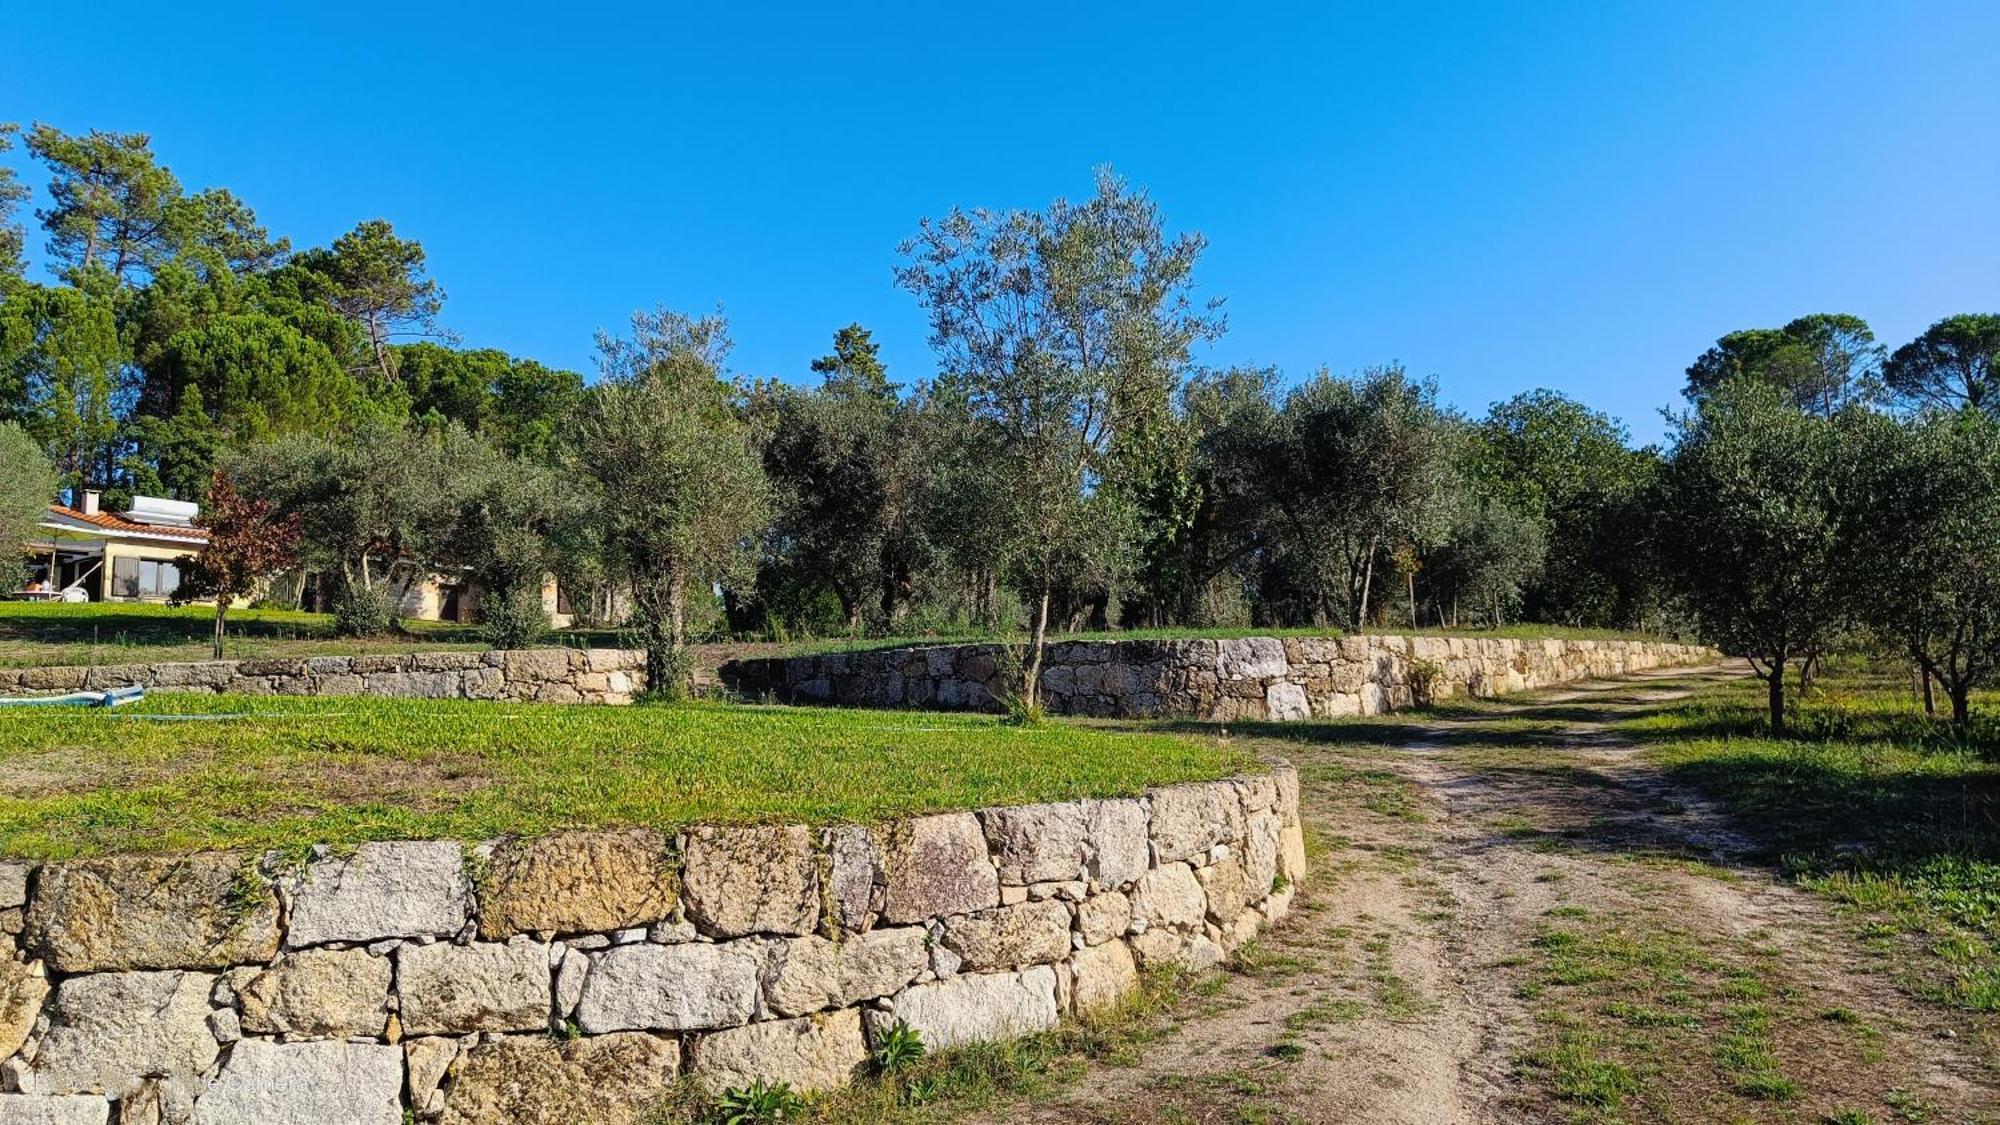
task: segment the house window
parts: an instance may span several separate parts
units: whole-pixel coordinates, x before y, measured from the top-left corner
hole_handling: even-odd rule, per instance
[[[180,585],[180,574],[176,564],[154,560],[120,557],[113,560],[112,583],[112,597],[166,598],[174,594]]]

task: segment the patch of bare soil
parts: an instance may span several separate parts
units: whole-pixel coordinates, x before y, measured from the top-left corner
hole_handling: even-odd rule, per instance
[[[1315,870],[1293,918],[1263,939],[1168,1038],[1125,1066],[1098,1065],[1057,1103],[1010,1107],[981,1119],[997,1122],[1199,1123],[1245,1122],[1470,1123],[1613,1121],[2000,1122],[2000,1071],[1953,1028],[1953,1016],[1903,994],[1874,969],[1852,935],[1822,904],[1748,861],[1751,842],[1701,799],[1670,783],[1607,724],[1684,697],[1696,684],[1741,670],[1723,669],[1588,684],[1384,728],[1379,744],[1356,744],[1352,728],[1268,747],[1300,765]]]

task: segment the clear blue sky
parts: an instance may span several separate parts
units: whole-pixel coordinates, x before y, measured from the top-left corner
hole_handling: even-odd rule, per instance
[[[1893,346],[1945,313],[2000,310],[2000,3],[1428,5],[1404,15],[1385,5],[1015,6],[719,5],[570,13],[564,5],[470,5],[446,15],[425,4],[264,5],[183,15],[178,4],[110,2],[17,4],[0,22],[0,119],[150,132],[162,157],[190,187],[229,186],[298,245],[324,242],[363,218],[384,217],[423,242],[449,295],[444,320],[467,340],[590,371],[592,333],[656,302],[697,312],[722,304],[734,323],[739,371],[802,380],[836,327],[856,319],[874,329],[894,375],[909,381],[933,369],[920,311],[890,280],[895,246],[920,219],[955,205],[1021,206],[1088,191],[1091,168],[1108,163],[1155,194],[1172,224],[1210,237],[1202,289],[1226,298],[1231,330],[1204,361],[1276,363],[1290,376],[1399,359],[1468,410],[1534,386],[1554,386],[1624,418],[1642,441],[1656,436],[1688,361],[1722,332],[1822,310],[1863,314]]]

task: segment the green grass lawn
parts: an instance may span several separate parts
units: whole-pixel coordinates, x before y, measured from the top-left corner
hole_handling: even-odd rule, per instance
[[[1131,794],[1151,785],[1224,776],[1256,763],[1210,739],[1056,724],[1022,729],[985,716],[695,704],[605,707],[337,698],[299,699],[156,695],[142,704],[113,711],[0,708],[0,855],[35,858],[241,846],[280,847],[399,838],[479,839],[576,827],[772,821],[865,822],[936,810]]]
[[[0,602],[0,666],[16,667],[209,660],[213,613],[212,607],[127,603],[63,604]],[[475,628],[450,623],[408,622],[403,634],[363,640],[336,637],[330,615],[281,610],[243,609],[229,613],[225,656],[237,659],[412,650],[485,649]]]
[[[1852,912],[1865,937],[1907,984],[1929,997],[1965,1009],[2000,1012],[2000,724],[1993,720],[2000,697],[1975,700],[1975,729],[1963,740],[1923,716],[1902,678],[1850,670],[1827,680],[1797,710],[1794,735],[1774,740],[1763,731],[1763,685],[1749,680],[1707,691],[1682,705],[1624,725],[1627,732],[1652,744],[1654,757],[1678,780],[1690,782],[1732,811],[1777,865]]]
[[[868,638],[849,636],[795,638],[769,644],[770,655],[792,656],[834,652],[884,649],[933,644],[995,642],[1024,644],[1028,637],[1018,634],[959,633]],[[1337,637],[1348,631],[1331,627],[1230,627],[1205,628],[1175,627],[1076,632],[1051,632],[1050,641],[1227,639],[1250,637]],[[1642,633],[1521,623],[1496,629],[1385,628],[1369,631],[1393,635],[1447,636],[1475,638],[1612,640],[1657,640],[1662,638]]]
[[[60,604],[0,602],[0,668],[209,660],[213,610],[200,606],[176,607],[145,603]],[[476,626],[408,620],[395,635],[360,639],[336,637],[331,615],[272,609],[242,609],[229,614],[225,657],[243,659],[427,650],[482,650],[488,647]],[[719,643],[702,647],[710,665],[739,656],[789,656],[946,643],[993,641],[1025,643],[1023,636],[964,633],[883,637],[850,636]],[[1053,639],[1151,640],[1264,636],[1337,636],[1337,629],[1232,627],[1209,629],[1171,628],[1052,635]],[[1519,624],[1498,630],[1417,630],[1419,634],[1479,637],[1603,639],[1649,639],[1640,634]],[[569,647],[616,647],[623,643],[617,629],[576,629],[552,631],[544,643]]]

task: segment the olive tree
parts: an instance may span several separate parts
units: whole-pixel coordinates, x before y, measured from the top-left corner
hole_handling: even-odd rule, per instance
[[[36,527],[46,515],[57,488],[56,472],[35,440],[13,423],[0,422],[0,543],[8,544],[8,549],[0,552],[0,588],[12,588],[20,579],[20,559],[18,547],[34,538]]]
[[[1192,345],[1222,330],[1214,304],[1198,306],[1191,295],[1193,270],[1206,242],[1199,234],[1166,235],[1157,204],[1107,171],[1099,173],[1094,194],[1078,204],[1060,198],[1044,210],[956,211],[922,222],[918,234],[903,245],[898,278],[930,314],[933,344],[946,370],[939,384],[965,408],[973,428],[1013,487],[995,499],[1014,584],[1030,607],[1032,631],[1019,689],[1024,708],[1034,712],[1052,598],[1060,587],[1080,585],[1121,564],[1132,512],[1104,482],[1114,444],[1156,394],[1163,373],[1176,374],[1186,365]]]
[[[807,390],[777,384],[762,391],[773,424],[763,451],[764,467],[774,486],[773,565],[760,575],[759,588],[769,597],[774,586],[792,587],[795,594],[833,590],[848,630],[859,631],[866,617],[885,630],[896,622],[933,554],[926,527],[938,470],[927,459],[917,404],[901,401],[865,328],[852,324],[836,333],[834,353],[814,361],[811,368],[825,378],[821,387]]]
[[[1953,724],[1963,730],[1968,721],[1970,692],[1989,680],[2000,661],[2000,422],[1976,410],[1926,416],[1903,427],[1881,425],[1860,460],[1871,481],[1870,510],[1854,555],[1866,571],[1854,588],[1862,594],[1868,619],[1878,632],[1897,641],[1929,681],[1941,685],[1950,700]]]
[[[432,546],[447,514],[448,496],[439,483],[448,479],[439,451],[439,439],[387,421],[371,421],[339,436],[296,436],[247,447],[230,458],[228,468],[244,493],[273,500],[279,513],[299,516],[301,558],[309,567],[339,575],[333,603],[337,629],[351,636],[387,631],[395,615],[390,592],[396,582],[433,569]]]
[[[726,322],[719,316],[695,318],[663,309],[634,315],[630,338],[599,337],[603,378],[582,408],[570,454],[575,472],[595,488],[597,531],[610,577],[630,588],[634,624],[645,640],[649,689],[670,694],[679,691],[686,674],[687,596],[693,586],[705,590],[742,572],[766,523],[769,491],[752,431],[737,409],[733,386],[722,377],[729,344]]]
[[[1663,474],[1658,498],[1662,527],[1659,542],[1670,578],[1696,614],[1701,635],[1727,653],[1744,656],[1767,686],[1770,725],[1774,734],[1785,731],[1786,675],[1790,663],[1811,664],[1850,618],[1850,572],[1856,525],[1867,509],[1858,499],[1855,459],[1850,455],[1859,431],[1879,416],[1856,410],[1825,417],[1800,410],[1769,384],[1739,378],[1706,393],[1692,413],[1678,418],[1675,446]]]
[[[558,570],[563,547],[580,513],[576,495],[553,468],[537,460],[510,457],[498,448],[454,425],[441,435],[439,483],[443,510],[431,533],[428,555],[476,580],[481,592],[479,613],[484,635],[497,648],[521,648],[539,639],[550,624],[541,599],[544,582]]]
[[[1346,380],[1324,372],[1295,389],[1285,400],[1274,441],[1264,449],[1261,476],[1274,511],[1275,534],[1308,598],[1308,615],[1317,623],[1331,618],[1337,603],[1345,623],[1358,631],[1368,623],[1380,556],[1399,545],[1422,550],[1443,540],[1452,514],[1449,501],[1455,482],[1453,438],[1447,420],[1436,405],[1434,384],[1410,380],[1399,367],[1380,367]]]

